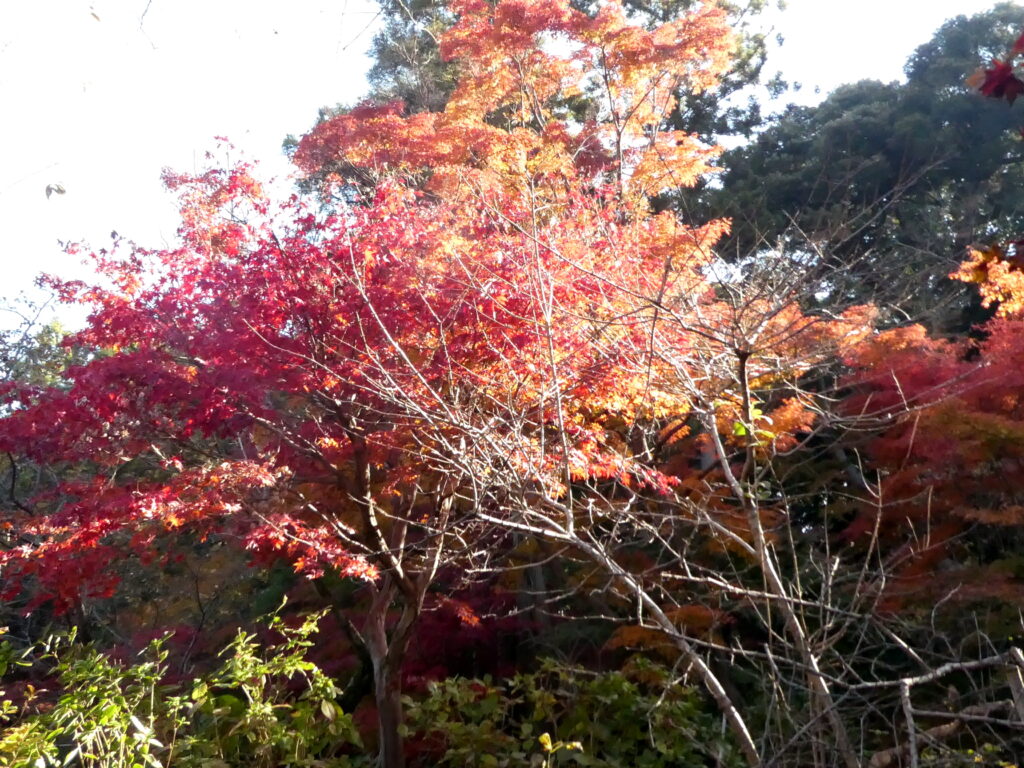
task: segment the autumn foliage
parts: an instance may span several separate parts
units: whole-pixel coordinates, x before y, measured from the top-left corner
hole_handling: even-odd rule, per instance
[[[1024,284],[1019,242],[975,244],[950,277],[975,289],[991,318],[974,328],[970,338],[954,340],[931,337],[921,325],[899,328],[877,335],[848,358],[854,394],[846,402],[847,411],[880,426],[863,448],[869,470],[878,478],[878,496],[839,533],[844,542],[880,541],[891,558],[895,578],[888,586],[885,607],[891,610],[946,597],[954,606],[988,601],[991,606],[1015,607],[1021,584],[1014,547],[1024,516],[1019,486],[1024,430],[1022,403]],[[967,80],[985,96],[1013,102],[1024,88],[1017,76],[1017,58],[1024,50],[1021,37],[1004,57]]]
[[[444,114],[405,116],[400,105],[364,106],[317,127],[297,148],[295,164],[309,175],[336,164],[353,174],[328,184],[357,185],[358,197],[325,206],[321,199],[272,202],[245,165],[165,178],[182,203],[178,247],[154,251],[121,241],[91,256],[99,276],[96,285],[51,280],[63,300],[91,307],[88,325],[67,342],[96,352],[57,388],[8,387],[0,446],[35,463],[63,466],[61,483],[5,514],[7,546],[0,556],[6,599],[26,598],[29,611],[49,601],[59,611],[115,592],[122,564],[131,558],[155,564],[174,556],[185,535],[237,544],[264,565],[283,560],[312,580],[329,573],[365,583],[365,618],[354,627],[372,658],[385,764],[401,764],[399,671],[409,637],[440,564],[470,557],[488,528],[524,514],[522,503],[558,508],[578,482],[607,482],[667,495],[677,482],[630,444],[637,427],[685,417],[699,397],[712,397],[728,383],[692,366],[746,342],[726,326],[738,308],[717,296],[708,274],[725,221],[694,227],[649,209],[648,196],[698,180],[717,151],[661,126],[679,88],[707,89],[727,63],[731,43],[722,12],[710,7],[649,32],[628,23],[618,3],[608,3],[592,18],[559,1],[453,5],[459,21],[444,38],[444,54],[460,62],[462,79]],[[768,304],[748,356],[755,376],[778,374],[777,358],[806,345],[797,329],[817,324],[792,307]],[[565,106],[581,93],[595,94],[596,112],[577,121]]]
[[[998,99],[1004,99],[1012,105],[1017,98],[1024,92],[1024,82],[1015,74],[1016,61],[1017,57],[1024,52],[1024,33],[1016,41],[1004,59],[993,59],[990,67],[980,67],[967,79],[967,83],[971,88],[976,88],[985,96]]]
[[[327,569],[366,580],[396,563],[384,556],[367,508],[377,506],[398,518],[471,513],[494,488],[466,491],[467,482],[533,484],[555,499],[580,479],[608,479],[667,492],[678,481],[636,455],[625,435],[637,424],[684,418],[699,402],[720,396],[733,378],[726,357],[741,347],[752,379],[763,383],[812,365],[864,322],[829,324],[767,296],[741,308],[716,294],[709,270],[725,221],[689,228],[671,213],[651,214],[648,196],[697,180],[715,151],[660,125],[679,87],[706,88],[726,63],[731,44],[721,12],[709,7],[650,32],[630,25],[614,2],[591,18],[559,2],[460,3],[460,20],[444,39],[444,51],[463,65],[464,77],[444,113],[403,116],[400,105],[366,106],[322,124],[299,144],[295,164],[308,173],[337,158],[374,178],[358,203],[326,211],[296,198],[275,206],[244,166],[166,179],[181,201],[180,247],[158,252],[122,243],[93,255],[101,284],[55,283],[63,298],[92,306],[88,326],[67,343],[103,351],[85,366],[67,371],[67,387],[48,391],[12,388],[2,431],[3,446],[37,461],[72,464],[75,478],[37,501],[49,515],[10,514],[11,546],[3,555],[8,598],[32,581],[32,603],[56,598],[58,606],[112,591],[120,550],[149,559],[169,534],[226,535],[263,560],[280,555],[314,578]],[[598,88],[597,113],[578,126],[559,116],[568,98]],[[743,416],[724,398],[724,431]],[[726,368],[699,370],[719,358]]]
[[[933,574],[979,530],[1020,528],[1024,502],[1015,484],[1024,461],[1024,348],[1020,344],[1024,290],[1019,263],[999,249],[977,249],[954,277],[976,285],[998,314],[969,342],[931,338],[919,325],[876,332],[872,307],[812,311],[804,260],[763,253],[757,262],[729,269],[713,250],[731,222],[688,223],[654,199],[712,174],[718,150],[666,125],[681,93],[713,88],[734,49],[723,11],[709,4],[651,30],[632,23],[616,1],[585,14],[563,0],[456,0],[440,51],[459,68],[459,84],[442,112],[409,114],[402,103],[366,104],[323,121],[298,143],[293,159],[309,193],[273,201],[247,164],[164,177],[180,204],[179,243],[155,250],[117,239],[109,249],[74,248],[96,266],[93,284],[49,278],[62,300],[90,308],[88,323],[65,342],[89,353],[55,385],[5,384],[0,452],[52,471],[53,482],[2,509],[3,597],[30,612],[48,607],[59,613],[116,595],[128,564],[160,568],[198,544],[217,542],[246,551],[254,567],[287,567],[308,582],[352,647],[368,656],[383,765],[403,765],[401,674],[414,666],[417,685],[443,668],[407,653],[422,613],[433,607],[432,631],[497,636],[476,606],[507,612],[529,577],[597,602],[622,623],[599,644],[601,654],[658,653],[706,687],[748,765],[760,765],[765,743],[787,749],[803,738],[814,765],[861,764],[834,695],[862,696],[864,723],[886,707],[862,692],[886,689],[859,644],[887,632],[909,589],[926,583],[935,598],[950,585]],[[711,662],[735,654],[807,701],[754,739],[734,681]],[[965,595],[1008,594],[1017,582],[978,557],[978,567],[957,573]],[[984,73],[983,92],[1012,101],[1020,91],[1010,58]]]
[[[308,174],[341,161],[374,177],[399,175],[428,177],[424,188],[453,204],[464,199],[520,197],[529,205],[541,198],[560,200],[571,188],[614,186],[620,207],[643,208],[650,194],[692,184],[707,171],[717,150],[680,131],[664,131],[664,121],[674,108],[679,88],[697,91],[710,88],[728,64],[733,41],[726,28],[724,12],[709,5],[650,31],[629,22],[619,3],[606,3],[591,17],[558,0],[508,2],[491,6],[481,1],[454,2],[450,8],[460,18],[441,40],[441,55],[460,64],[461,80],[443,112],[403,115],[403,104],[366,105],[320,124],[298,144],[295,165]],[[581,119],[570,110],[574,99],[592,95],[591,111]]]

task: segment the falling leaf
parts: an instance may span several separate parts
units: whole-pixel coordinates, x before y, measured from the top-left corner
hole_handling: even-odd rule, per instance
[[[1022,33],[1017,39],[1014,44],[1013,48],[1011,50],[1011,57],[1019,54],[1024,52],[1024,33]]]
[[[966,78],[965,83],[968,87],[974,90],[980,90],[986,79],[986,71],[984,67],[978,67],[970,76]]]
[[[55,193],[61,195],[66,194],[66,190],[63,185],[58,183],[56,184],[47,184],[45,191],[47,199],[51,198],[51,195]]]
[[[984,70],[984,78],[978,88],[983,95],[994,98],[1005,98],[1011,105],[1024,91],[1024,82],[1014,75],[1012,63],[994,60],[992,68]]]

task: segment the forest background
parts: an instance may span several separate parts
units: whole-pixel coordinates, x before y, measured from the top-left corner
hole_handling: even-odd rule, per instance
[[[947,22],[907,60],[905,82],[842,85],[820,103],[765,116],[751,88],[783,95],[784,82],[766,75],[765,3],[627,5],[628,15],[557,3],[387,5],[373,44],[370,105],[324,107],[310,133],[284,142],[299,179],[265,186],[230,148],[189,172],[163,175],[179,204],[178,238],[154,249],[112,233],[101,250],[69,245],[68,255],[89,254],[100,282],[80,283],[64,270],[44,283],[64,301],[92,311],[83,330],[67,337],[25,304],[13,307],[26,322],[5,335],[4,488],[5,718],[0,754],[13,765],[440,765],[1008,765],[1019,753],[1024,697],[1020,607],[1021,312],[1018,79],[1013,75],[1024,11],[1012,4]],[[54,178],[42,190],[45,201],[65,203],[75,190]]]

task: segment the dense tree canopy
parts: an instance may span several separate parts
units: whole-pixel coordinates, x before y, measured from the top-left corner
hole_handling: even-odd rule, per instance
[[[720,194],[709,206],[734,218],[733,235],[725,250],[738,259],[777,245],[845,268],[846,277],[823,286],[829,305],[874,301],[893,311],[891,322],[917,318],[936,328],[949,331],[965,329],[983,317],[962,286],[947,279],[971,244],[988,242],[1022,230],[1022,165],[1015,117],[1002,105],[982,98],[964,87],[965,74],[1011,47],[1023,10],[1013,3],[1002,3],[989,12],[950,20],[907,60],[905,83],[864,82],[842,86],[815,107],[791,107],[748,146],[728,153]]]

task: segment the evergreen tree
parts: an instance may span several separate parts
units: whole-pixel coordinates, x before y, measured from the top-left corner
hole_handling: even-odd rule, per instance
[[[905,83],[865,81],[840,87],[816,107],[791,107],[752,143],[726,155],[722,187],[707,204],[717,213],[733,217],[733,235],[725,251],[739,261],[765,249],[778,248],[831,269],[829,281],[821,286],[819,299],[831,306],[873,301],[889,310],[891,321],[918,319],[943,332],[965,330],[985,317],[969,291],[947,278],[972,244],[1007,237],[1024,229],[1024,166],[1016,126],[1020,119],[1001,103],[984,99],[963,84],[968,73],[1007,49],[1015,38],[1024,7],[1004,2],[985,14],[951,19],[908,59]],[[836,278],[834,267],[843,267],[846,277]]]

